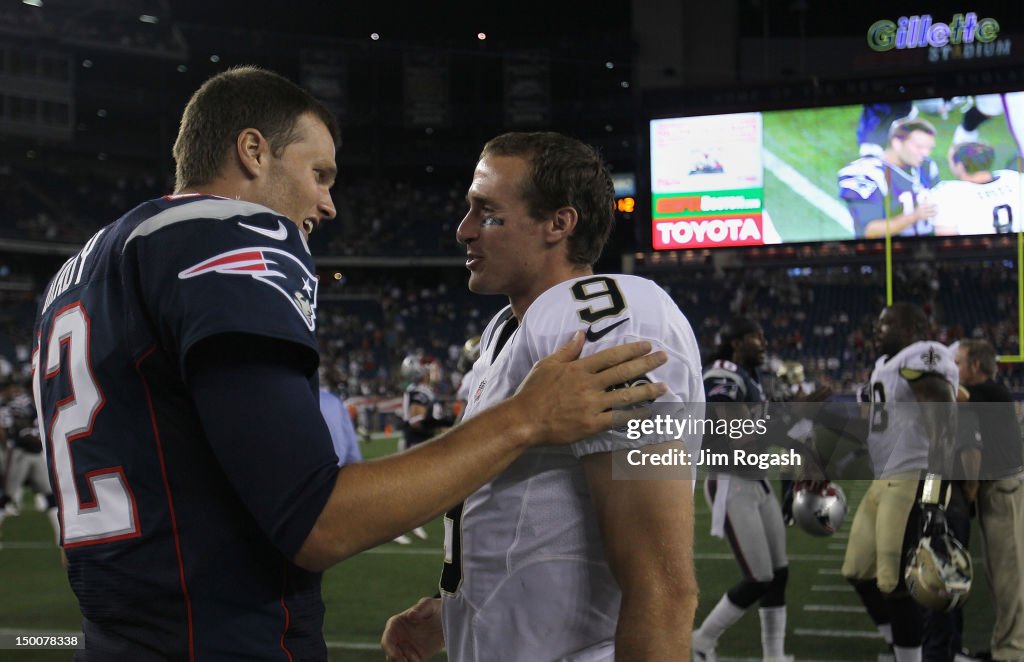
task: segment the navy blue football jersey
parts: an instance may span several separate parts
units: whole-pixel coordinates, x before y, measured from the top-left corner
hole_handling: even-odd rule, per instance
[[[418,430],[410,424],[417,418],[421,419],[425,416],[429,418],[438,419],[442,417],[443,413],[432,388],[426,384],[414,383],[408,386],[403,395],[403,424],[402,428],[404,447],[407,449],[429,440],[439,433],[433,426],[427,426]],[[413,404],[419,405],[426,409],[426,414],[415,418],[411,416],[410,409]]]
[[[706,397],[708,402],[728,402],[767,403],[767,398],[759,381],[743,368],[728,360],[716,360],[710,367],[705,370],[703,375]]]
[[[205,433],[186,382],[185,357],[198,342],[224,333],[272,340],[302,359],[311,376],[310,397],[315,402],[317,280],[305,240],[293,223],[261,205],[209,196],[183,194],[145,202],[93,236],[49,283],[35,328],[34,386],[51,478],[59,502],[62,544],[68,557],[68,574],[99,659],[149,659],[154,652],[166,659],[325,659],[319,576],[290,563],[325,504],[338,472],[333,447],[319,439],[286,439],[215,447]]]
[[[864,237],[867,224],[873,220],[893,217],[913,212],[916,207],[927,199],[928,191],[937,184],[940,178],[937,164],[930,159],[925,159],[921,166],[907,171],[895,166],[876,156],[867,156],[854,161],[840,170],[838,175],[839,195],[848,205],[854,224],[855,237]],[[918,222],[900,232],[900,236],[929,236],[934,234],[934,222],[929,218]]]
[[[705,394],[708,403],[748,403],[746,416],[752,419],[762,419],[766,416],[768,400],[756,371],[752,374],[740,366],[728,360],[715,360],[703,373]],[[704,447],[710,451],[731,454],[735,440],[727,435],[713,434],[705,436]],[[756,467],[733,467],[722,467],[725,472],[748,478],[759,478],[765,476],[767,471]],[[709,418],[729,418],[737,413],[712,405],[708,407]],[[746,450],[759,450],[752,447]]]

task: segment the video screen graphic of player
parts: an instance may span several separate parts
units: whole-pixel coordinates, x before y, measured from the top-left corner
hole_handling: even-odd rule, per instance
[[[886,235],[921,236],[935,234],[931,219],[935,212],[935,206],[928,201],[928,192],[939,180],[938,165],[929,157],[935,145],[936,129],[925,119],[903,119],[894,123],[889,131],[887,147],[881,156],[864,156],[843,167],[838,174],[839,196],[847,205],[853,221],[856,238],[878,238]]]
[[[977,141],[953,145],[948,152],[948,165],[957,180],[940,182],[930,193],[929,200],[937,208],[933,219],[936,235],[966,235],[1019,232],[1024,211],[1022,196],[1022,175],[1015,170],[1002,169],[994,170],[995,150],[989,145]]]

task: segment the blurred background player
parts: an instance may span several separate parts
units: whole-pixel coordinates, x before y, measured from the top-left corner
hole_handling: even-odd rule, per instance
[[[7,498],[4,487],[9,451],[8,429],[12,424],[10,412],[6,405],[13,396],[12,392],[14,385],[9,372],[0,376],[0,523],[2,523],[3,513],[6,506]]]
[[[942,523],[945,533],[955,538],[963,550],[967,550],[970,543],[971,523],[974,495],[970,493],[970,482],[963,479],[970,475],[976,478],[979,461],[980,445],[973,430],[968,430],[963,417],[958,417],[956,443],[946,459],[948,479],[944,481]],[[962,644],[964,619],[962,602],[958,601],[947,609],[923,609],[922,655],[924,660],[938,662],[953,662],[963,648]],[[962,386],[957,389],[957,402],[965,401],[968,393]],[[953,343],[948,349],[955,362],[959,343]]]
[[[461,418],[469,399],[469,388],[473,380],[471,373],[474,366],[480,355],[480,335],[475,335],[466,340],[461,351],[457,364],[457,369],[462,376],[456,391],[455,400],[453,407],[453,414],[456,421]]]
[[[4,425],[9,447],[7,452],[6,473],[0,475],[3,480],[3,490],[0,494],[0,525],[6,517],[19,515],[23,507],[24,487],[29,487],[33,490],[36,509],[45,512],[54,530],[55,538],[59,543],[59,525],[57,519],[57,503],[51,489],[37,421],[35,406],[27,389],[19,384],[13,384],[8,391],[8,400],[0,409],[0,420]]]
[[[809,454],[808,465],[782,467],[780,471],[783,522],[788,526],[794,525],[793,504],[795,482],[810,468],[810,473],[805,477],[807,481],[824,479],[824,467],[816,445],[817,432],[814,417],[820,410],[805,410],[795,405],[776,408],[769,424],[790,440],[795,443],[802,453]],[[769,399],[774,403],[823,402],[833,393],[830,387],[815,388],[814,383],[806,380],[805,368],[799,361],[787,360],[779,362],[775,368]],[[808,482],[803,487],[816,493],[828,490],[826,485]]]
[[[764,470],[756,467],[731,467],[721,471],[710,472],[705,482],[705,495],[712,512],[712,535],[726,538],[743,574],[742,579],[724,594],[693,635],[693,660],[705,662],[717,659],[715,651],[719,639],[755,602],[759,602],[762,649],[765,660],[787,660],[784,652],[786,621],[785,593],[788,576],[788,560],[786,554],[786,533],[780,506]],[[749,317],[738,317],[721,327],[717,349],[703,375],[706,397],[709,404],[709,418],[764,418],[767,398],[761,385],[758,369],[765,359],[767,343],[761,326]],[[705,437],[704,446],[711,452],[731,452],[734,443],[726,437]]]
[[[1014,170],[992,170],[996,152],[992,146],[978,142],[965,142],[951,146],[948,156],[949,168],[957,180],[940,182],[930,193],[929,200],[937,209],[933,219],[936,235],[957,235],[1019,232],[1024,211],[1022,196],[1022,175]]]
[[[440,379],[440,364],[434,358],[420,353],[406,356],[401,366],[402,377],[410,382],[403,393],[401,450],[406,450],[424,442],[443,432],[453,424],[451,417],[445,415],[444,404],[439,401],[436,389]]]
[[[401,367],[401,376],[410,382],[403,393],[402,416],[402,436],[399,449],[404,451],[429,440],[451,427],[454,421],[451,417],[445,415],[443,403],[438,400],[436,388],[440,380],[440,365],[433,357],[420,353],[408,355],[403,361]],[[425,540],[429,537],[426,530],[422,526],[414,528],[412,532],[416,537]],[[397,544],[409,544],[411,540],[408,535],[404,534],[394,539]]]
[[[1004,384],[996,379],[996,354],[992,345],[984,340],[967,339],[960,342],[955,354],[962,385],[969,395],[969,404],[960,416],[974,426],[971,431],[980,440],[981,450],[975,468],[977,472],[966,481],[968,500],[975,504],[985,544],[985,566],[995,612],[988,659],[1004,662],[1024,660],[1024,451],[1021,439],[1021,429],[1014,412],[1012,396]]]
[[[924,193],[939,181],[938,165],[929,157],[935,145],[936,129],[925,119],[903,119],[894,123],[889,131],[886,147],[881,156],[864,156],[843,167],[838,173],[839,195],[847,204],[854,223],[855,237],[872,238],[884,237],[887,230],[893,236],[933,235],[933,229],[930,219],[936,211]]]
[[[929,326],[927,317],[920,307],[905,303],[895,303],[880,313],[875,332],[875,342],[881,355],[870,378],[871,420],[867,440],[875,477],[858,507],[851,528],[842,573],[853,586],[880,633],[893,648],[897,662],[920,662],[922,658],[922,611],[908,593],[903,577],[904,542],[916,541],[916,533],[908,530],[922,472],[928,469],[933,435],[923,417],[894,407],[894,403],[952,402],[958,385],[956,365],[949,350],[939,343],[926,340]]]

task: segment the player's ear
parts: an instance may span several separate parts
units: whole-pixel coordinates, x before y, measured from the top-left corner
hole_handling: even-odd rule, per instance
[[[573,233],[578,222],[578,213],[576,209],[572,207],[562,207],[555,211],[548,223],[547,233],[549,242],[554,243],[565,240]]]
[[[246,128],[239,133],[236,140],[236,154],[242,169],[248,176],[255,177],[259,175],[261,168],[265,165],[266,153],[269,149],[267,142],[262,135],[260,131],[254,128]]]

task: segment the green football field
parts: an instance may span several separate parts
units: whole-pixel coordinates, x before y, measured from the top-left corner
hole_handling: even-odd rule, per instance
[[[405,546],[390,543],[360,555],[325,573],[323,586],[327,611],[325,630],[332,660],[383,660],[377,644],[385,619],[424,596],[434,594],[441,561],[442,530],[439,520],[428,526],[430,540]],[[793,527],[788,532],[790,569],[787,651],[799,660],[875,660],[887,651],[853,592],[838,574],[852,513],[867,483],[843,483],[852,507],[844,529],[832,538],[814,538]],[[45,517],[32,509],[30,500],[21,516],[6,520],[0,533],[0,634],[26,634],[78,631],[80,619]],[[725,542],[709,537],[710,515],[698,488],[696,518],[696,566],[702,594],[697,618],[701,619],[740,574]],[[988,648],[987,638],[992,619],[979,544],[974,544],[976,575],[975,591],[966,608],[965,644],[974,649]],[[757,610],[751,610],[721,641],[718,653],[726,660],[759,660],[761,654]],[[30,652],[0,651],[0,660],[68,660],[70,651]],[[368,458],[394,451],[393,441],[375,441],[363,447]],[[981,540],[975,529],[973,541]]]
[[[766,151],[764,205],[784,241],[800,241],[852,239],[852,231],[843,227],[836,219],[847,216],[845,205],[838,198],[837,172],[859,155],[855,129],[861,112],[861,105],[763,113],[763,143]],[[924,113],[918,116],[936,125],[936,144],[931,156],[939,166],[943,180],[952,178],[945,160],[955,129],[963,118],[959,108],[951,109],[947,118]],[[1002,116],[985,121],[979,128],[979,140],[993,146],[996,151],[996,169],[1004,168],[1015,153],[1014,142]],[[776,157],[778,162],[773,161],[769,155]]]

